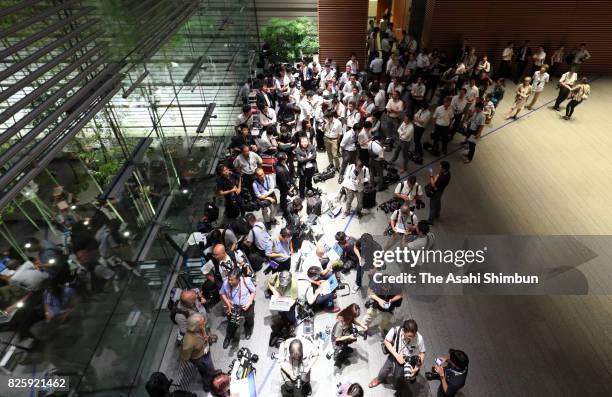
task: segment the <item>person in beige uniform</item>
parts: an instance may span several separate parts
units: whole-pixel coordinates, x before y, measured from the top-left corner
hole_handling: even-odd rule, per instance
[[[209,342],[214,341],[215,335],[208,335],[206,329],[207,319],[205,315],[197,313],[191,315],[187,320],[187,331],[183,339],[181,351],[181,360],[188,360],[195,365],[202,378],[204,392],[210,392],[213,378],[216,372],[210,353],[210,349]]]
[[[517,119],[518,115],[525,105],[528,99],[532,95],[533,91],[530,77],[525,77],[522,83],[517,86],[515,101],[511,109],[506,118],[507,119],[514,118],[512,119]]]

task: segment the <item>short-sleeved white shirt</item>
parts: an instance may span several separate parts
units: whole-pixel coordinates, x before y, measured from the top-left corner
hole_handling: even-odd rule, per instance
[[[400,333],[400,338],[398,354],[408,356],[414,356],[426,352],[426,347],[422,336],[418,331],[415,336],[410,342],[407,342],[404,337],[401,327],[394,327],[386,334],[385,339],[393,344],[394,340],[395,333]]]

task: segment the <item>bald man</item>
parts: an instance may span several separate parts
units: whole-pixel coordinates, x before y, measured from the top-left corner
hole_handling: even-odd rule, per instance
[[[198,314],[206,313],[204,306],[206,302],[205,298],[193,290],[186,290],[181,293],[180,299],[171,311],[171,317],[178,326],[177,344],[182,339],[187,329],[187,318],[193,314]]]
[[[226,280],[229,273],[236,265],[235,260],[228,255],[223,244],[216,244],[213,248],[212,253],[212,257],[201,269],[204,276],[206,276],[207,280],[213,282],[219,286],[220,286],[222,282]]]

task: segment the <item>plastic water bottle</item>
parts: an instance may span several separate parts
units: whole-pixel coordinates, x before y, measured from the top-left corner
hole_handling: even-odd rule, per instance
[[[325,341],[330,340],[332,327],[330,326],[332,325],[327,325],[325,331],[325,337],[324,339]]]

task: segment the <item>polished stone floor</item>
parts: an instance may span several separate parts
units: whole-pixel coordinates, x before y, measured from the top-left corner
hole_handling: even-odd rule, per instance
[[[597,254],[586,262],[574,265],[595,287],[591,295],[543,296],[413,295],[409,289],[404,292],[405,303],[394,315],[395,324],[406,318],[415,318],[427,345],[426,369],[430,367],[436,357],[451,348],[462,348],[470,357],[470,374],[461,396],[595,396],[612,394],[612,387],[608,381],[612,376],[612,302],[610,294],[610,246],[587,235],[612,234],[612,220],[607,198],[612,190],[612,179],[602,176],[611,174],[612,164],[609,160],[612,144],[608,126],[612,123],[612,114],[608,111],[612,98],[612,79],[600,79],[592,83],[592,97],[578,108],[571,122],[563,121],[559,114],[548,108],[557,93],[549,83],[536,108],[515,121],[504,121],[503,116],[509,110],[512,87],[508,87],[507,99],[502,102],[493,123],[485,129],[486,136],[479,145],[474,162],[464,166],[461,157],[462,150],[457,140],[451,144],[447,158],[452,164],[453,179],[444,197],[442,217],[433,230],[440,233],[532,235],[581,235],[579,241]],[[366,386],[382,365],[384,358],[380,348],[381,338],[377,335],[356,343],[356,351],[349,366],[337,370],[322,356],[313,371],[313,396],[331,396],[337,383],[343,381],[358,382]],[[251,341],[241,341],[239,346],[247,346],[260,356],[256,377],[258,396],[278,396],[281,382],[278,364],[270,358],[275,349],[267,348],[269,316],[260,281],[256,309],[256,327]],[[359,219],[332,219],[321,217],[328,238],[340,229],[357,237],[365,232],[382,233],[388,218],[380,211]],[[416,383],[402,390],[402,396],[436,396],[437,382],[429,382],[421,375]],[[178,380],[178,348],[174,346],[172,335],[165,351],[162,368]],[[236,346],[224,351],[216,344],[211,351],[217,368],[226,370],[236,353]],[[428,166],[436,167],[440,159],[428,158],[423,166],[415,166],[410,170],[425,184]],[[315,328],[320,331],[335,321],[332,314],[321,314],[316,317]],[[222,335],[225,326],[219,311],[210,316],[214,331]],[[372,390],[366,389],[366,396],[393,396],[392,388],[380,386]],[[364,303],[364,294],[353,294],[337,300],[342,308],[351,302]],[[334,194],[339,187],[333,179],[321,185],[327,194]],[[194,390],[201,390],[197,373],[189,386]],[[392,196],[388,191],[378,194],[379,203]],[[319,164],[325,166],[328,159],[320,154]],[[355,274],[350,274],[347,282],[352,283]],[[417,214],[426,218],[425,209]]]

